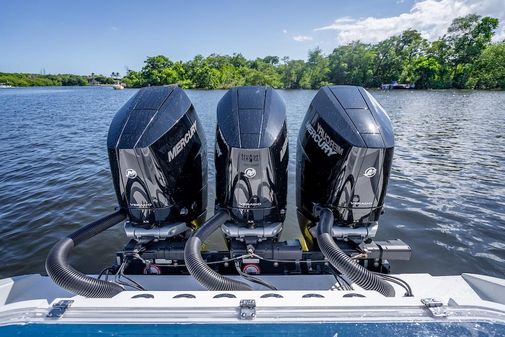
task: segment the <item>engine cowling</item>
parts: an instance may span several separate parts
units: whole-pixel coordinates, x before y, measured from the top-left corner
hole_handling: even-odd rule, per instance
[[[312,237],[309,229],[315,225],[317,220],[317,206],[329,208],[333,213],[336,226],[361,227],[376,223],[381,215],[393,158],[394,144],[393,130],[389,117],[377,101],[364,88],[352,86],[333,86],[321,88],[312,101],[304,119],[298,138],[297,153],[296,200],[300,227],[306,239],[311,243]]]
[[[111,124],[108,135],[108,152],[114,185],[119,205],[128,212],[128,219],[133,225],[148,228],[179,222],[192,223],[195,227],[205,218],[207,199],[207,164],[206,141],[198,116],[190,100],[183,90],[176,86],[161,86],[140,89],[117,113]]]
[[[283,222],[285,218],[287,187],[288,147],[285,106],[284,101],[276,91],[268,87],[237,87],[228,91],[220,101],[217,108],[217,119],[215,157],[216,179],[216,206],[228,209],[234,222],[243,226],[255,227],[278,222]]]

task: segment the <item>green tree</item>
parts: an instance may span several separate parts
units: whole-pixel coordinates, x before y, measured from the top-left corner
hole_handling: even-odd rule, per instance
[[[481,89],[500,89],[505,90],[505,42],[498,43],[488,46],[481,54],[475,64],[474,70],[468,82],[469,87]]]
[[[273,64],[264,62],[260,57],[249,63],[249,69],[242,68],[242,72],[245,78],[245,85],[268,85],[273,87],[278,88],[282,87],[281,77],[277,69]]]
[[[417,78],[415,82],[416,88],[426,89],[427,88],[434,88],[438,79],[438,75],[440,68],[438,61],[434,57],[424,55],[416,58],[412,66],[413,75]]]
[[[122,78],[122,82],[126,84],[127,87],[141,87],[145,85],[145,83],[142,74],[139,72],[131,70],[128,70],[126,76]]]
[[[206,59],[201,55],[197,55],[192,60],[188,62],[188,75],[190,80],[193,88],[199,88],[214,89],[218,88],[219,80],[219,74],[217,69],[210,67]]]
[[[371,48],[375,51],[373,85],[379,85],[382,83],[390,83],[394,81],[413,83],[417,81],[417,74],[414,66],[417,58],[426,54],[429,44],[427,40],[423,38],[419,32],[410,28],[397,36],[393,36],[385,40],[378,43]]]
[[[289,89],[297,89],[301,88],[300,83],[304,74],[305,66],[305,62],[302,60],[289,60],[289,58],[284,58],[284,64],[279,67],[279,71],[281,75],[281,81],[284,88]]]
[[[490,17],[483,17],[473,14],[454,19],[448,29],[448,33],[445,38],[448,44],[451,48],[450,59],[452,63],[453,73],[453,86],[457,88],[463,88],[467,87],[467,80],[470,78],[474,63],[483,51],[490,43],[495,30],[498,26],[498,20]]]
[[[172,72],[165,69],[172,67],[173,63],[167,57],[162,55],[152,57],[148,57],[143,68],[141,72],[145,84],[154,85],[160,85],[174,83],[169,81],[174,80]]]
[[[329,66],[330,70],[329,77],[329,82],[336,84],[347,84],[367,86],[378,86],[379,84],[374,78],[374,61],[376,57],[375,51],[371,45],[362,43],[358,41],[349,44],[337,47],[329,56]]]
[[[373,48],[375,56],[373,63],[373,71],[374,85],[377,86],[383,83],[390,83],[398,80],[402,71],[403,64],[402,57],[398,53],[399,36],[394,36],[376,44]]]
[[[263,62],[268,63],[273,65],[277,65],[279,62],[279,57],[277,56],[267,56],[263,58]]]
[[[308,60],[305,67],[304,66],[304,71],[300,80],[300,87],[308,89],[317,89],[325,85],[329,85],[328,76],[330,71],[328,58],[324,56],[321,49],[318,47],[308,52]]]
[[[427,51],[427,56],[435,60],[438,65],[438,71],[437,69],[436,79],[430,84],[429,88],[443,89],[452,87],[452,68],[451,63],[449,60],[451,49],[446,40],[442,38],[432,42]]]
[[[428,41],[422,37],[418,31],[410,29],[403,32],[399,37],[398,41],[397,52],[400,56],[402,63],[402,69],[400,73],[399,80],[400,82],[413,83],[417,81],[415,65],[418,58],[425,54],[429,46]]]

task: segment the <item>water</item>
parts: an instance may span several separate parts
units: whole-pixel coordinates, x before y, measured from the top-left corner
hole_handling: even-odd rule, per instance
[[[425,323],[413,322],[409,323],[309,323],[300,324],[294,323],[267,324],[263,323],[248,324],[129,324],[30,324],[19,326],[14,325],[0,327],[0,334],[7,336],[29,337],[34,336],[44,337],[71,336],[79,337],[110,336],[121,336],[125,337],[142,336],[173,336],[177,337],[206,335],[204,336],[268,337],[273,335],[282,336],[297,336],[304,337],[314,335],[325,337],[345,337],[349,336],[358,337],[376,336],[381,337],[410,336],[456,337],[471,336],[475,337],[494,336],[502,336],[505,331],[504,324],[485,322],[439,322]]]
[[[392,175],[386,200],[386,212],[381,218],[378,239],[400,238],[411,245],[414,253],[410,262],[393,262],[393,272],[425,272],[437,275],[447,275],[468,272],[505,277],[505,183],[503,178],[505,163],[505,137],[503,130],[505,123],[505,92],[427,91],[401,91],[383,92],[373,91],[374,96],[380,101],[389,113],[395,128],[396,144]],[[109,88],[25,88],[0,90],[0,250],[1,256],[0,277],[43,272],[45,258],[50,248],[60,237],[112,211],[116,203],[109,171],[106,149],[106,137],[110,121],[118,108],[134,94],[134,90],[115,91]],[[290,145],[288,212],[284,238],[300,238],[294,206],[295,150],[298,128],[315,91],[280,91],[287,104]],[[112,263],[116,252],[127,242],[120,225],[78,247],[72,261],[81,270],[92,273]],[[224,91],[195,91],[187,91],[203,122],[208,141],[211,169],[214,140],[215,108]],[[213,205],[214,175],[212,168],[209,172],[209,205]],[[216,234],[211,243],[217,247],[223,242]]]

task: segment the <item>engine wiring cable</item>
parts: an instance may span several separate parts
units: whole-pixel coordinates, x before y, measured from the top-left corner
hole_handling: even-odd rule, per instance
[[[126,286],[139,290],[143,291],[146,290],[143,286],[134,280],[124,274],[124,270],[128,263],[125,259],[125,261],[123,261],[115,275],[114,279],[114,283],[116,283],[121,285]],[[127,282],[122,281],[121,278],[123,278],[127,280]]]
[[[115,268],[112,266],[108,267],[107,267],[102,270],[101,271],[97,277],[97,279],[101,279],[101,277],[105,275],[105,280],[109,279],[108,278],[109,272],[114,272]]]
[[[343,276],[336,272],[332,266],[329,269],[331,273],[335,278],[340,287],[340,289],[337,288],[337,290],[345,290],[350,291],[354,290],[351,285]]]
[[[276,287],[269,283],[259,278],[253,276],[249,274],[243,272],[240,268],[239,262],[235,260],[235,267],[237,271],[237,273],[245,279],[251,282],[259,284],[269,289],[274,291],[278,290]]]
[[[405,289],[406,290],[405,297],[412,297],[414,296],[411,288],[409,284],[405,281],[398,277],[393,276],[388,274],[384,274],[373,272],[376,274],[380,277],[388,281],[399,285]]]
[[[271,290],[278,290],[275,286],[259,278],[243,272],[240,268],[239,261],[248,258],[256,258],[267,262],[288,263],[324,263],[328,260],[297,260],[299,261],[276,259],[268,259],[254,253],[249,253],[232,258],[215,261],[206,262],[207,265],[214,265],[228,263],[234,263],[237,273],[245,279],[251,282],[259,284]],[[108,276],[116,270],[113,282],[119,285],[129,287],[138,290],[146,290],[141,284],[124,274],[124,271],[129,263],[125,259],[118,269],[113,266],[104,268],[97,277],[98,280],[105,276],[105,280],[108,280]],[[330,290],[343,290],[350,291],[354,290],[351,284],[343,276],[338,273],[330,266],[329,270],[336,280],[336,284]],[[405,296],[410,297],[414,295],[409,284],[405,281],[397,277],[391,275],[374,272],[377,275],[387,281],[393,282],[406,290]],[[133,257],[140,259],[144,264],[146,261],[136,252]],[[184,264],[178,264],[176,265],[168,265],[165,267],[184,267]],[[358,255],[353,257],[355,260],[362,257]],[[121,280],[121,277],[127,281]]]

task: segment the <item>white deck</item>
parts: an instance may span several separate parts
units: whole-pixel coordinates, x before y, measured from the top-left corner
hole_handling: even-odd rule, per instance
[[[31,323],[62,323],[91,322],[95,323],[136,322],[183,323],[200,322],[223,323],[252,322],[368,322],[372,321],[393,322],[432,321],[436,320],[453,321],[489,321],[505,324],[505,280],[480,275],[464,274],[460,276],[442,276],[434,277],[428,274],[402,274],[397,276],[408,282],[412,288],[415,297],[402,297],[405,291],[395,285],[397,297],[387,298],[376,292],[362,290],[353,284],[355,291],[330,291],[332,277],[322,276],[272,276],[263,278],[271,283],[284,286],[279,291],[257,290],[245,292],[223,292],[205,291],[189,276],[137,276],[134,278],[150,291],[125,291],[110,299],[94,299],[75,296],[57,287],[49,278],[38,275],[30,275],[0,280],[0,325]],[[256,304],[256,316],[251,320],[240,320],[240,300],[253,299]],[[53,304],[63,299],[69,299],[74,301],[61,317],[56,319],[46,317]],[[420,300],[434,297],[444,305],[432,310],[428,309]],[[224,293],[235,296],[235,298],[214,297]],[[366,297],[344,297],[350,293],[359,294]],[[283,296],[263,298],[264,294],[274,294]],[[177,297],[182,294],[191,295],[195,298]],[[306,294],[317,294],[324,297],[310,297]],[[147,298],[135,296],[149,294]]]

